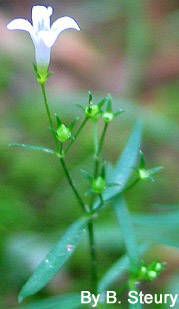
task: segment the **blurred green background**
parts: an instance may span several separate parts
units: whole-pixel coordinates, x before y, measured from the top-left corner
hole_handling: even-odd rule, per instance
[[[53,50],[51,69],[54,73],[48,84],[49,96],[53,110],[61,115],[67,123],[77,115],[82,115],[76,104],[87,104],[87,90],[93,91],[96,100],[111,92],[116,110],[122,108],[126,111],[119,120],[114,121],[108,133],[105,149],[105,158],[114,163],[123,148],[137,116],[144,120],[143,150],[146,156],[149,167],[161,164],[165,168],[154,183],[141,183],[127,195],[130,210],[133,214],[139,242],[152,241],[155,245],[146,256],[146,262],[158,257],[167,262],[167,270],[158,281],[142,287],[145,292],[176,291],[179,287],[179,252],[177,248],[179,244],[178,173],[179,128],[178,124],[179,108],[179,1],[156,0],[131,0],[39,1],[19,0],[0,2],[0,87],[1,98],[0,109],[1,113],[0,138],[1,147],[0,174],[1,187],[0,192],[0,308],[4,309],[17,307],[17,294],[22,285],[52,245],[67,228],[81,213],[74,197],[66,182],[58,160],[48,155],[7,148],[9,143],[14,142],[44,145],[48,147],[52,146],[47,120],[39,89],[36,85],[32,71],[33,47],[27,33],[11,32],[6,29],[7,22],[16,17],[30,18],[32,5],[37,4],[50,5],[54,7],[53,19],[66,15],[74,17],[80,24],[81,32],[66,31],[59,38]],[[68,265],[45,289],[32,299],[39,299],[72,291],[78,291],[89,287],[90,272],[87,242],[84,240]],[[110,208],[107,208],[96,222],[96,229],[100,277],[125,251],[121,239],[120,229]],[[81,192],[85,191],[87,185],[79,171],[90,163],[93,154],[92,135],[92,123],[82,134],[79,141],[69,154],[68,161],[71,171]],[[155,221],[152,216],[142,225],[139,213],[157,216]],[[121,288],[126,284],[124,280],[116,283],[116,288]]]

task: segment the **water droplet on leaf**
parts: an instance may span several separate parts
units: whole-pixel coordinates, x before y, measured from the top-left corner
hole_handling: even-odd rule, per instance
[[[70,244],[67,245],[67,250],[68,252],[72,252],[74,248],[74,246]]]

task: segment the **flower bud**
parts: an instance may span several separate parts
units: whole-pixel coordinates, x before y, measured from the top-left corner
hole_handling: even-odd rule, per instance
[[[139,273],[139,277],[142,277],[140,278],[145,279],[147,272],[147,267],[143,265],[144,266],[141,266]]]
[[[98,120],[100,116],[100,110],[99,106],[95,104],[96,105],[91,105],[86,107],[85,111],[86,117],[94,120]]]
[[[142,179],[151,179],[153,182],[153,176],[159,173],[163,168],[162,166],[158,166],[150,169],[140,168],[139,169],[139,177]]]
[[[151,270],[149,271],[148,271],[147,275],[149,280],[153,281],[155,279],[159,276],[158,275],[156,271]]]
[[[146,179],[150,176],[147,170],[145,169],[139,169],[139,175],[141,179]]]
[[[106,182],[104,178],[100,176],[98,177],[97,178],[93,180],[92,184],[92,188],[94,192],[98,194],[102,194],[104,192],[106,188]]]
[[[163,269],[163,264],[159,262],[156,262],[155,266],[154,267],[156,272],[161,272]]]
[[[102,116],[102,118],[103,118],[105,123],[109,123],[113,120],[114,116],[112,112],[104,112]]]
[[[71,138],[71,133],[70,129],[63,124],[61,124],[57,130],[56,132],[58,140],[62,143],[63,143],[67,141]]]
[[[153,263],[152,270],[153,270],[157,272],[157,274],[161,274],[165,269],[166,265],[165,263],[156,261],[156,262]]]

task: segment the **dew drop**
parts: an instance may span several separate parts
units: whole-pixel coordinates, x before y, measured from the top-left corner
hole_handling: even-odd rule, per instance
[[[53,268],[53,267],[47,258],[46,260],[45,258],[45,263],[48,264],[49,268]]]
[[[68,252],[72,252],[74,248],[74,246],[70,244],[67,245],[67,250]]]

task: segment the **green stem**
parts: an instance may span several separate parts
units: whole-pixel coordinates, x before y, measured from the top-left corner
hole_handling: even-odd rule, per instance
[[[85,117],[77,131],[74,136],[74,140],[71,140],[70,144],[66,147],[65,151],[65,155],[67,153],[77,138],[87,122],[88,118]]]
[[[97,261],[97,257],[95,244],[94,233],[94,225],[92,220],[91,220],[88,225],[89,240],[90,244],[91,264],[91,275],[92,285],[93,291],[95,295],[98,293],[98,276]],[[97,135],[97,131],[95,126],[95,130],[94,135],[95,147],[94,166],[94,178],[96,178],[98,174],[99,164],[99,157],[101,153],[104,142],[105,137],[108,125],[106,124],[105,123],[103,131],[98,144]],[[101,202],[103,202],[102,195],[98,196],[100,197]],[[92,208],[93,199],[91,202],[91,208],[89,209],[93,209]]]
[[[79,203],[82,209],[86,214],[87,210],[83,201],[76,188],[74,184],[70,174],[68,170],[67,166],[63,157],[61,157],[60,160],[65,173],[69,183]]]
[[[90,251],[92,264],[91,262],[92,283],[92,285],[95,295],[97,292],[97,281],[98,283],[97,276],[97,262],[94,237],[94,231],[93,222],[91,219],[88,224],[89,241],[90,245]],[[77,190],[72,179],[65,161],[62,154],[63,150],[61,147],[61,150],[59,154],[60,160],[61,163],[68,181],[82,209],[85,213],[89,212]],[[41,84],[41,87],[44,100],[45,106],[49,121],[51,131],[52,131],[57,151],[58,153],[59,149],[59,145],[55,132],[50,111],[48,104],[48,101],[45,88],[45,84]],[[86,120],[84,120],[76,134],[76,138],[78,136],[81,130],[84,126],[86,122]],[[101,148],[103,143],[101,140],[100,145],[100,149]],[[104,137],[102,137],[103,141]]]
[[[50,129],[53,136],[56,147],[57,149],[58,145],[58,142],[56,137],[54,128],[51,114],[48,102],[45,86],[44,82],[43,84],[40,84],[42,92],[43,97],[46,110],[50,126]]]
[[[137,177],[131,184],[124,189],[124,192],[126,192],[133,188],[141,179],[140,177]]]
[[[83,211],[87,212],[87,210],[84,203],[77,190],[74,184],[70,174],[68,170],[67,166],[63,157],[62,154],[63,149],[61,144],[60,157],[60,161],[62,165],[64,171],[68,181]],[[40,84],[44,100],[46,110],[50,126],[53,136],[56,147],[56,150],[58,154],[59,152],[59,143],[56,136],[55,131],[53,124],[53,123],[50,110],[46,93],[45,84],[43,83],[44,84]]]
[[[104,205],[104,200],[102,194],[99,195],[99,196],[101,207]]]
[[[98,283],[97,266],[97,258],[95,245],[94,234],[94,225],[92,220],[88,223],[88,227],[89,241],[90,246],[91,264],[91,272],[92,288],[95,295],[97,295],[98,289]]]
[[[94,174],[94,178],[96,178],[98,174],[99,164],[99,159],[102,149],[104,143],[105,137],[107,131],[108,125],[106,122],[105,124],[100,138],[99,143],[97,146],[96,152],[95,155],[95,163]]]

